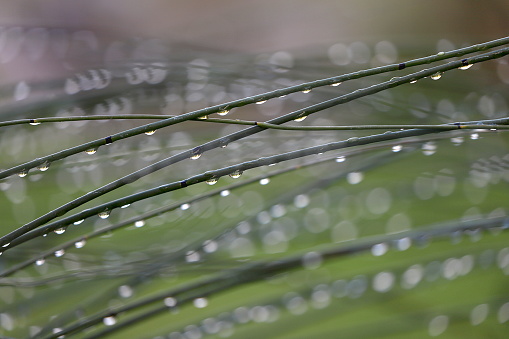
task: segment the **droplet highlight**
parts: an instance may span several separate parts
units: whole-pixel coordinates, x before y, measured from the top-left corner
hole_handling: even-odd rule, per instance
[[[438,72],[430,76],[432,80],[438,80],[442,77],[442,73],[440,72]]]
[[[243,172],[239,170],[237,170],[229,174],[230,177],[234,179],[240,178]]]
[[[102,219],[107,219],[110,215],[111,211],[107,210],[99,213],[98,212],[98,216]]]

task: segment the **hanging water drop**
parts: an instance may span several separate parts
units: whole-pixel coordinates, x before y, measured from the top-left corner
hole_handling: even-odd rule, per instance
[[[196,308],[205,308],[208,304],[208,300],[205,298],[197,298],[193,300],[193,303]]]
[[[258,105],[260,105],[265,103],[266,102],[268,101],[266,100],[262,100],[255,103]]]
[[[122,205],[121,208],[122,209],[124,209],[130,206],[130,204],[124,204],[126,205]]]
[[[329,86],[335,87],[339,86],[341,83],[342,82],[337,82],[332,84]]]
[[[28,174],[28,170],[24,169],[18,173],[18,176],[22,178],[27,176]]]
[[[78,241],[74,244],[75,248],[79,249],[84,247],[86,243],[86,241],[87,240],[83,239],[79,241]]]
[[[403,146],[401,145],[396,145],[392,147],[392,152],[400,152],[402,150]]]
[[[38,166],[38,170],[42,171],[43,172],[48,170],[50,165],[50,163],[46,161],[42,164]]]
[[[190,204],[186,203],[185,203],[181,205],[180,208],[182,210],[186,210],[190,208]]]
[[[430,76],[432,80],[438,80],[442,77],[442,73],[440,72],[438,72]]]
[[[40,266],[44,264],[45,263],[45,259],[43,258],[36,260],[35,263],[36,266]]]
[[[54,252],[55,257],[62,257],[65,253],[64,249],[60,249],[62,250],[58,250]]]
[[[201,156],[202,155],[199,148],[195,149],[193,149],[192,153],[192,157],[191,155],[190,159],[195,160],[199,159]]]
[[[96,153],[97,152],[97,148],[92,148],[88,149],[84,152],[87,154],[92,155]]]
[[[230,191],[228,190],[224,190],[220,192],[220,194],[222,197],[226,197],[226,196],[230,195]]]
[[[74,222],[73,221],[73,225],[79,225],[84,222],[84,219],[80,219],[82,220],[78,220]]]
[[[311,91],[311,89],[307,88],[309,89],[302,90],[301,92],[305,94],[312,92]]]
[[[1,246],[4,248],[5,248],[9,246],[10,244],[11,243],[7,243]]]
[[[208,116],[206,115],[199,117],[196,119],[203,120],[207,120],[208,118]]]
[[[54,233],[59,235],[65,233],[66,229],[64,228],[57,228],[59,229],[55,229],[54,232]]]
[[[209,185],[213,185],[217,183],[218,179],[219,178],[213,177],[207,180],[206,181],[207,184]]]
[[[336,156],[335,162],[340,163],[344,162],[346,159],[346,157],[344,156],[338,156],[337,158]]]
[[[217,114],[221,116],[224,116],[228,114],[229,112],[230,111],[226,109],[222,109],[218,111]]]
[[[116,318],[112,315],[110,316],[104,317],[103,320],[104,325],[109,326],[115,325],[116,323]]]
[[[35,126],[42,124],[35,119],[31,119],[29,123],[30,125]]]
[[[110,215],[111,211],[109,210],[105,210],[107,211],[103,211],[99,213],[98,212],[98,216],[102,219],[107,219]]]
[[[463,143],[464,139],[463,137],[453,137],[452,136],[451,141],[455,146],[457,146]]]
[[[308,117],[305,115],[300,117],[299,117],[295,119],[294,120],[294,121],[299,122],[300,122],[306,119]]]
[[[134,225],[135,227],[139,228],[144,226],[145,225],[145,221],[143,220],[139,220],[135,222]]]
[[[434,142],[427,142],[422,145],[422,151],[424,155],[428,156],[433,155],[436,151],[437,146],[436,145]]]
[[[414,80],[410,81],[410,84],[414,84],[418,81],[417,80]]]
[[[458,69],[463,70],[467,70],[473,66],[473,64],[466,64],[468,65],[464,65],[458,68]]]
[[[479,138],[479,134],[477,133],[473,133],[470,135],[470,139],[473,140],[478,140]]]
[[[239,178],[242,174],[243,172],[239,170],[237,170],[233,172],[228,175],[232,178],[235,179]]]
[[[175,307],[177,304],[177,300],[175,298],[171,297],[166,297],[163,302],[164,302],[165,306],[170,307]]]
[[[156,130],[152,130],[145,132],[146,135],[149,136],[155,134]]]

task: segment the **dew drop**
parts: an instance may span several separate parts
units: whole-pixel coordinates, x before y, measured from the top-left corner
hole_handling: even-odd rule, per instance
[[[29,123],[30,125],[35,126],[42,124],[35,119],[31,119]]]
[[[50,163],[46,161],[47,162],[45,162],[42,164],[38,166],[38,170],[43,171],[43,172],[48,170],[50,165]]]
[[[224,190],[220,192],[220,195],[223,197],[229,196],[230,195],[230,191],[228,190]]]
[[[378,244],[374,244],[376,245],[372,246],[371,251],[374,257],[375,256],[381,256],[387,252],[388,250],[388,245],[384,243],[380,243]]]
[[[337,82],[332,84],[329,86],[335,87],[339,86],[341,83],[342,82]]]
[[[186,210],[190,208],[190,204],[184,203],[186,204],[182,204],[180,207],[181,210]]]
[[[124,209],[130,206],[130,204],[126,204],[120,207],[122,208],[123,209]]]
[[[346,157],[344,156],[338,156],[337,158],[336,156],[335,162],[340,163],[344,162],[346,159]]]
[[[61,234],[65,233],[66,229],[64,228],[57,228],[59,229],[55,229],[54,232],[55,233],[60,235]]]
[[[268,101],[266,100],[262,100],[255,103],[258,105],[260,105],[265,103],[266,102]]]
[[[98,216],[102,219],[107,219],[110,215],[111,211],[109,210],[105,210],[107,211],[103,211],[99,213],[98,212]]]
[[[262,179],[258,182],[262,185],[268,185],[266,184],[270,183],[270,179],[268,178],[264,178]]]
[[[240,178],[243,172],[239,170],[237,170],[229,174],[230,177],[234,179]]]
[[[308,117],[305,115],[300,117],[299,117],[295,119],[294,120],[294,121],[299,122],[300,122],[306,119]]]
[[[116,318],[113,315],[103,318],[103,321],[104,325],[109,326],[115,325],[116,323]]]
[[[24,169],[18,173],[18,176],[22,178],[27,176],[28,174],[28,170]]]
[[[64,249],[60,249],[62,250],[58,250],[54,252],[55,257],[62,257],[65,253]]]
[[[442,52],[438,52],[437,55],[441,56],[445,54],[445,52],[441,51]]]
[[[163,302],[164,302],[165,306],[170,307],[175,307],[177,304],[177,300],[175,298],[171,297],[166,297]]]
[[[442,73],[440,72],[438,72],[436,73],[432,75],[431,74],[431,79],[434,80],[438,80],[442,77]]]
[[[450,139],[452,143],[456,146],[458,146],[463,143],[464,139],[463,137],[454,137]]]
[[[207,120],[208,118],[208,116],[206,115],[204,116],[199,117],[196,119],[203,120]]]
[[[300,92],[302,92],[302,93],[306,94],[311,92],[311,89],[306,89]]]
[[[473,64],[469,64],[462,66],[457,69],[463,70],[467,70],[473,66]]]
[[[402,149],[403,148],[402,145],[396,145],[392,147],[392,152],[400,152]]]
[[[436,152],[436,148],[437,148],[436,144],[432,142],[427,142],[422,145],[422,151],[424,155],[428,156],[432,155]]]
[[[479,134],[477,133],[473,133],[470,135],[470,139],[473,140],[478,140],[479,138]]]
[[[84,222],[84,219],[83,219],[73,222],[73,225],[78,225]]]
[[[9,243],[7,243],[1,246],[4,248],[7,247],[11,244]]]
[[[45,259],[43,258],[36,260],[35,263],[36,266],[40,266],[44,264],[45,263]]]
[[[200,151],[198,150],[193,150],[193,153],[191,157],[190,158],[190,159],[195,160],[199,159],[201,156],[202,155]]]
[[[213,177],[207,180],[206,181],[207,184],[209,185],[213,185],[217,183],[218,179],[215,177]]]
[[[221,116],[224,116],[228,114],[229,112],[230,111],[226,109],[222,109],[218,111],[217,114]]]
[[[91,148],[87,150],[86,149],[85,153],[91,155],[95,154],[97,152],[97,148]]]
[[[410,81],[410,84],[414,84],[418,81],[417,80],[414,80]]]
[[[143,220],[139,220],[135,222],[134,225],[134,226],[138,228],[141,227],[145,226],[145,221]]]
[[[145,132],[146,135],[149,136],[155,134],[156,130],[152,130]]]
[[[78,241],[74,244],[75,248],[79,249],[84,247],[86,243],[86,241],[87,240],[83,239],[79,241]]]

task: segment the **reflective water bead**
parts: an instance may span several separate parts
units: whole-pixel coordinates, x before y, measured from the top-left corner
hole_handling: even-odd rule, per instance
[[[464,139],[463,137],[453,137],[452,139],[451,137],[451,142],[456,146],[457,146],[463,143]]]
[[[104,325],[108,326],[112,326],[112,325],[116,324],[116,318],[112,315],[104,318],[103,317],[103,321]]]
[[[28,174],[28,170],[24,169],[18,173],[18,176],[22,178],[27,176]]]
[[[130,206],[130,204],[126,204],[120,207],[122,208],[123,209],[124,209]]]
[[[268,101],[266,100],[262,100],[255,103],[258,105],[260,105],[265,103],[266,102]]]
[[[432,80],[438,80],[442,77],[442,73],[440,72],[438,72],[430,76]]]
[[[58,234],[62,234],[65,233],[66,229],[64,228],[57,228],[59,229],[55,229],[54,232],[54,233]]]
[[[392,152],[400,152],[402,149],[403,148],[402,145],[396,145],[392,147]]]
[[[45,263],[45,259],[43,258],[36,260],[35,263],[36,266],[40,266],[44,264]]]
[[[97,148],[91,148],[87,150],[86,149],[85,153],[91,155],[95,154],[97,152]]]
[[[135,222],[134,225],[134,226],[140,228],[138,227],[143,227],[145,225],[145,221],[143,220],[139,220]]]
[[[306,90],[302,90],[301,92],[306,94],[311,92],[311,89],[304,89]]]
[[[86,243],[86,241],[87,240],[83,239],[79,241],[78,241],[74,244],[75,248],[79,249],[84,247]]]
[[[436,145],[434,142],[427,142],[422,145],[422,151],[424,155],[428,156],[433,155],[436,151],[437,146]]]
[[[226,196],[230,195],[230,191],[228,190],[224,190],[220,192],[220,194],[222,197],[226,197]]]
[[[193,152],[193,154],[190,158],[190,159],[195,160],[199,159],[200,158],[202,154],[198,152]]]
[[[229,174],[230,177],[235,179],[239,178],[242,174],[243,172],[239,170],[237,170]]]
[[[213,185],[217,183],[218,179],[219,178],[213,177],[207,180],[206,181],[207,184],[209,185]]]
[[[9,243],[7,243],[1,246],[4,248],[7,247],[11,244]]]
[[[463,70],[467,70],[473,66],[473,64],[469,64],[462,66],[457,69]]]
[[[294,120],[294,121],[299,122],[300,122],[306,119],[308,117],[304,115],[304,116],[299,117],[295,119]]]
[[[78,225],[84,222],[84,219],[83,219],[73,222],[73,225]]]
[[[186,210],[190,208],[190,204],[185,203],[181,205],[180,208],[182,210]]]
[[[338,156],[337,158],[336,156],[335,162],[340,163],[344,162],[346,159],[346,157],[344,156]]]
[[[193,300],[193,303],[196,308],[205,308],[208,304],[208,300],[205,298],[197,298]]]
[[[203,120],[207,120],[208,118],[208,116],[206,115],[199,117],[196,119]]]
[[[410,84],[414,84],[418,81],[416,80],[412,80],[411,79]]]
[[[50,165],[50,163],[48,162],[44,162],[44,163],[38,166],[38,170],[43,171],[43,172],[48,170]]]
[[[29,123],[29,124],[33,126],[38,126],[36,125],[42,124],[35,119],[31,119]]]
[[[102,219],[107,219],[110,215],[111,211],[107,210],[105,211],[101,211],[103,212],[98,213],[98,216]]]
[[[329,86],[335,87],[339,86],[341,83],[342,82],[337,82],[332,84]]]
[[[156,130],[152,130],[145,132],[146,135],[149,136],[155,134]]]
[[[65,253],[64,249],[60,249],[62,250],[58,250],[54,252],[55,257],[62,257]]]
[[[266,184],[270,183],[270,179],[268,178],[264,178],[262,179],[258,182],[262,185],[268,185]]]
[[[229,112],[230,111],[226,109],[222,109],[218,111],[217,114],[221,116],[224,116],[228,114]]]
[[[479,134],[477,133],[473,133],[470,135],[470,139],[473,140],[478,140],[479,138]]]
[[[164,302],[165,306],[170,307],[175,307],[177,304],[177,300],[175,298],[171,297],[166,297],[163,302]]]

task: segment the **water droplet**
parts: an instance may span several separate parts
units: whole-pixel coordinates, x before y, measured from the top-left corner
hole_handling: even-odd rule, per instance
[[[196,119],[203,120],[207,120],[208,118],[208,116],[206,115],[204,116],[199,117]]]
[[[164,302],[165,306],[170,307],[175,307],[177,304],[177,300],[175,298],[171,297],[166,297],[163,302]]]
[[[138,227],[143,227],[145,225],[145,221],[143,220],[139,220],[135,222],[134,225],[134,226],[140,228]]]
[[[462,66],[457,69],[463,70],[467,70],[473,66],[473,64],[469,64]]]
[[[228,190],[224,190],[220,192],[220,194],[222,197],[226,197],[226,196],[230,195],[230,191]]]
[[[104,325],[109,326],[115,325],[116,323],[116,318],[113,315],[103,318],[103,321]]]
[[[442,77],[442,73],[440,72],[438,72],[436,73],[432,75],[431,74],[431,79],[434,80],[438,80]]]
[[[31,119],[29,123],[30,125],[35,126],[42,124],[35,119]]]
[[[64,249],[60,249],[62,250],[58,250],[54,252],[55,257],[62,257],[65,253]]]
[[[195,160],[199,159],[201,156],[202,155],[199,149],[194,149],[192,152],[192,157],[191,155],[190,159]]]
[[[190,204],[185,203],[180,206],[181,210],[186,210],[190,208]]]
[[[403,146],[401,145],[396,145],[392,147],[392,152],[400,152],[402,150]]]
[[[436,54],[440,56],[445,54],[445,52],[441,51],[442,52],[439,52]]]
[[[416,80],[412,80],[411,79],[410,84],[414,84],[418,81]]]
[[[311,89],[307,89],[300,91],[305,94],[312,92],[311,91]]]
[[[7,247],[11,244],[9,243],[7,243],[1,246],[4,248]]]
[[[43,258],[36,260],[35,263],[36,266],[40,266],[44,264],[45,263],[45,259]]]
[[[156,130],[152,130],[145,132],[146,135],[149,136],[155,134]]]
[[[82,220],[78,220],[74,222],[73,221],[73,225],[79,225],[84,222],[84,219],[80,219]]]
[[[126,204],[120,207],[122,208],[123,209],[124,209],[130,206],[130,204]]]
[[[388,250],[388,245],[384,243],[380,243],[378,244],[374,244],[376,245],[372,246],[371,251],[374,256],[381,256],[387,252]]]
[[[99,213],[98,212],[98,216],[102,219],[107,219],[110,215],[111,211],[109,210],[105,210],[107,211],[103,211]]]
[[[295,119],[294,120],[294,121],[299,122],[300,122],[306,119],[308,117],[305,115],[300,117],[299,117]]]
[[[344,156],[338,156],[337,158],[336,156],[335,162],[340,163],[344,162],[346,159],[346,157]]]
[[[38,166],[38,170],[43,171],[43,172],[48,170],[50,165],[50,163],[46,161],[47,162],[45,162],[42,164]]]
[[[219,147],[223,148],[226,148],[228,144],[226,143],[223,144]]]
[[[55,229],[54,232],[55,233],[60,235],[61,234],[65,233],[66,229],[64,228],[57,228],[59,229]]]
[[[96,153],[97,152],[97,148],[92,148],[88,149],[84,152],[87,154],[92,155]]]
[[[270,183],[270,179],[268,178],[264,178],[262,179],[258,182],[262,185],[268,185],[266,184]]]
[[[473,140],[478,140],[479,138],[479,134],[477,133],[473,133],[470,135],[470,139]]]
[[[193,300],[193,303],[196,308],[205,308],[208,304],[208,300],[205,298],[197,298]]]
[[[87,240],[83,239],[79,241],[78,241],[74,244],[75,248],[79,249],[84,247],[86,243],[86,241]]]
[[[262,100],[255,103],[258,105],[260,105],[265,103],[266,102],[268,101],[266,100]]]
[[[217,183],[218,179],[219,178],[213,177],[207,180],[206,181],[207,184],[209,185],[213,185]]]
[[[218,111],[217,114],[221,116],[224,116],[228,114],[229,112],[230,111],[226,109],[222,109]]]
[[[457,146],[463,143],[464,139],[463,137],[453,137],[452,139],[451,137],[451,142],[456,146]]]
[[[433,155],[436,151],[437,146],[436,145],[434,142],[427,142],[422,145],[422,151],[424,155],[428,156]]]
[[[329,86],[335,87],[339,86],[341,83],[342,82],[337,82],[332,84]]]
[[[232,178],[235,179],[239,178],[242,174],[243,172],[239,170],[237,170],[233,172],[228,175]]]
[[[28,174],[28,170],[24,169],[18,173],[18,176],[22,178],[27,176]]]

